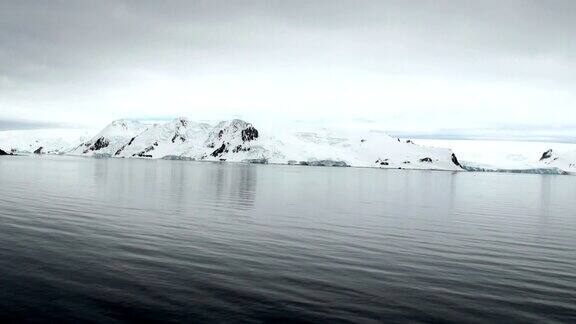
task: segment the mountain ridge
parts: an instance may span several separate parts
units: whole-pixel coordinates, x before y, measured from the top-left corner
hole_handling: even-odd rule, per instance
[[[193,121],[185,117],[180,117],[167,122],[148,124],[134,120],[120,119],[112,122],[90,137],[87,132],[57,131],[0,131],[0,149],[8,153],[64,154],[82,156],[127,158],[172,159],[208,161],[266,163],[308,165],[372,167],[382,168],[453,170],[521,170],[544,172],[549,169],[571,174],[576,174],[576,152],[570,152],[569,147],[551,150],[542,156],[543,144],[532,147],[532,153],[526,152],[522,163],[513,163],[519,158],[509,152],[505,157],[515,158],[503,168],[491,167],[486,159],[476,161],[468,152],[462,152],[462,145],[420,140],[426,144],[419,145],[410,140],[402,140],[391,137],[381,131],[357,131],[325,128],[309,129],[292,129],[284,127],[259,126],[240,119],[227,120],[212,124]],[[484,143],[475,150],[480,154],[490,153],[494,147]],[[444,147],[456,148],[455,152]],[[504,152],[502,147],[499,152]],[[463,162],[460,155],[464,156]]]

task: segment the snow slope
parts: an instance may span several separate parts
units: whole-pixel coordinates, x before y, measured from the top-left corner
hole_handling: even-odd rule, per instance
[[[276,159],[271,160],[279,163],[294,162],[302,164],[308,163],[312,164],[316,161],[343,161],[352,166],[388,168],[429,169],[458,170],[457,160],[449,149],[441,148],[434,148],[417,145],[396,139],[380,132],[355,132],[322,128],[318,130],[303,130],[279,132],[278,136],[269,141],[265,147],[269,147],[273,151],[279,153]]]
[[[108,125],[88,141],[83,141],[72,150],[69,154],[76,155],[85,155],[89,156],[100,155],[113,155],[134,137],[146,130],[149,126],[136,121],[128,120],[116,120]]]
[[[452,149],[458,157],[464,166],[469,167],[490,170],[526,170],[549,169],[558,169],[565,172],[574,172],[574,165],[576,162],[576,144],[564,143],[532,142],[508,141],[468,140],[441,140],[419,139],[414,141],[425,145],[441,147],[448,147]],[[551,149],[554,155],[552,159],[540,161],[543,153]]]
[[[115,121],[87,142],[78,147],[73,153],[79,155],[104,155],[125,158],[185,158],[198,160],[313,165],[343,165],[367,167],[422,169],[460,170],[457,159],[449,149],[439,148],[431,148],[400,141],[378,132],[360,132],[354,133],[324,129],[311,131],[302,131],[283,129],[260,129],[247,122],[237,119],[221,122],[215,125],[193,122],[183,117],[163,124],[146,125],[135,122]]]
[[[543,153],[539,161],[539,164],[544,167],[552,168],[556,168],[564,171],[571,174],[576,174],[576,149],[569,151],[559,151],[551,149]]]
[[[179,118],[164,124],[156,124],[152,125],[125,145],[122,149],[116,152],[113,156],[124,157],[141,157],[158,158],[170,155],[179,156],[183,156],[186,151],[202,145],[202,139],[206,137],[211,126],[207,124],[192,122],[185,118]]]
[[[32,153],[41,148],[40,152],[51,154],[63,154],[68,152],[75,148],[80,143],[89,138],[95,131],[74,129],[38,129],[36,130],[18,130],[0,131],[0,148],[6,152],[25,153]]]

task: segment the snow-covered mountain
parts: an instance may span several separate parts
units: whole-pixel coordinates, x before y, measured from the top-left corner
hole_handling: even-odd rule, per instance
[[[127,120],[116,120],[108,125],[88,141],[83,141],[78,145],[69,153],[75,155],[84,155],[91,156],[96,154],[113,155],[132,139],[146,130],[148,126],[137,121]]]
[[[106,156],[124,158],[141,158],[192,159],[196,160],[313,165],[331,165],[391,168],[461,170],[456,156],[448,149],[426,147],[392,138],[380,132],[358,132],[354,133],[322,129],[314,131],[301,131],[257,128],[250,123],[237,119],[221,122],[213,126],[205,123],[197,123],[184,118],[179,118],[167,123],[150,125],[122,120],[113,122],[90,140],[78,146],[71,154],[93,156]]]
[[[559,151],[550,149],[545,152],[542,155],[539,162],[542,167],[549,168],[556,168],[565,172],[573,174],[576,174],[576,150],[572,151]]]
[[[576,173],[576,144],[489,141],[441,140],[401,140],[376,131],[348,131],[323,128],[309,129],[263,126],[236,119],[213,124],[195,122],[182,117],[165,123],[149,124],[128,120],[116,120],[97,133],[84,130],[52,130],[0,131],[0,149],[7,153],[23,153],[66,154],[86,156],[128,158],[175,159],[239,162],[347,166],[415,169],[461,170],[460,161],[466,170],[531,172],[538,173]]]
[[[114,156],[121,157],[134,157],[157,158],[168,156],[185,156],[187,152],[201,146],[211,127],[209,124],[192,122],[185,118],[179,118],[164,124],[154,124],[149,127],[132,140],[127,142],[118,150],[114,154]]]

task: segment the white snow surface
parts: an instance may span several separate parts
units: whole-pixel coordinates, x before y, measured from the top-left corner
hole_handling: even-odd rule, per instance
[[[576,150],[574,147],[573,150],[569,151],[568,150],[562,151],[551,149],[543,154],[539,162],[540,166],[551,168],[557,168],[566,172],[572,174],[576,175]]]
[[[7,152],[26,153],[32,153],[42,146],[42,153],[55,154],[61,154],[68,153],[80,143],[86,141],[95,132],[90,130],[74,129],[36,129],[34,130],[16,130],[0,131],[0,148]]]
[[[417,139],[409,143],[404,139],[398,140],[378,131],[363,131],[322,128],[280,127],[254,125],[237,119],[211,124],[192,121],[186,118],[179,118],[165,123],[147,124],[129,120],[116,120],[98,132],[87,130],[65,129],[24,130],[0,131],[0,148],[7,152],[30,153],[42,147],[42,153],[125,158],[150,158],[189,159],[211,161],[322,165],[344,165],[365,167],[416,169],[461,170],[453,161],[452,154],[465,166],[489,170],[514,170],[557,169],[567,173],[576,174],[576,144],[558,143],[472,140],[441,140]],[[542,159],[543,153],[550,150],[549,157]]]
[[[399,141],[381,132],[350,132],[325,129],[306,130],[263,128],[238,119],[223,121],[215,125],[195,122],[182,117],[166,123],[149,125],[136,122],[116,121],[105,128],[90,140],[80,145],[71,153],[77,155],[97,156],[101,155],[124,158],[189,158],[194,160],[294,164],[332,164],[336,163],[362,167],[451,170],[462,169],[452,161],[452,151],[444,148],[432,148]]]
[[[116,120],[108,125],[89,140],[77,143],[75,149],[68,153],[75,155],[83,155],[92,156],[97,154],[102,155],[114,155],[116,152],[133,138],[147,129],[150,126],[137,121],[127,120]]]
[[[452,149],[460,161],[462,165],[495,170],[519,170],[542,169],[553,169],[555,168],[568,173],[576,173],[576,144],[566,143],[532,142],[508,141],[470,140],[448,140],[416,139],[415,142],[424,145],[440,147],[448,147]],[[553,157],[541,160],[543,153],[551,149]]]

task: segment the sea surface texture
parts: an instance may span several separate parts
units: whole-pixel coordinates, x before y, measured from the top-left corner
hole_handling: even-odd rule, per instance
[[[103,322],[109,323],[159,321],[221,323],[296,322],[334,323],[425,322],[576,322],[576,176],[510,174],[235,164],[176,161],[13,156],[0,158],[0,321]]]

